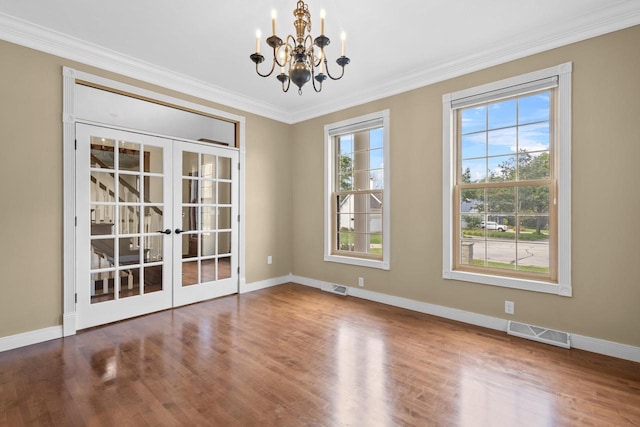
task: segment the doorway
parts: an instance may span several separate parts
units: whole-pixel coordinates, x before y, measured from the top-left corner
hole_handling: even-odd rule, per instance
[[[94,125],[76,123],[76,207],[77,215],[76,244],[77,328],[81,329],[187,304],[238,292],[238,211],[239,200],[238,149],[202,143],[182,141]]]

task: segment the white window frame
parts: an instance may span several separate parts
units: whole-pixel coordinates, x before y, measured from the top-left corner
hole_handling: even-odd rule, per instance
[[[390,195],[391,191],[390,178],[389,121],[389,110],[381,111],[330,124],[325,125],[324,130],[324,249],[324,261],[334,262],[358,266],[376,268],[386,270],[390,270]],[[383,175],[383,187],[382,225],[383,229],[382,250],[382,260],[371,259],[360,257],[355,254],[353,256],[337,255],[333,253],[332,242],[333,217],[331,199],[335,182],[336,169],[334,152],[336,136],[344,134],[357,132],[361,130],[370,129],[373,122],[381,122],[383,129],[383,160],[384,164]]]
[[[570,297],[572,293],[571,273],[571,86],[572,64],[571,62],[483,85],[443,95],[443,278],[554,294]],[[499,99],[513,94],[511,88],[533,82],[554,77],[558,78],[556,115],[554,119],[555,126],[554,151],[555,159],[554,163],[557,191],[558,234],[557,239],[557,264],[558,270],[557,283],[552,283],[524,278],[518,278],[454,270],[453,236],[455,231],[453,215],[454,211],[453,199],[456,168],[456,137],[454,129],[455,111],[452,104],[471,97],[487,100]]]

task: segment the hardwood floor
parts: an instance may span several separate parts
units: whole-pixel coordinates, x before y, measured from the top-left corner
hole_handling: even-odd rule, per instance
[[[576,350],[567,350],[508,336],[501,333],[350,297],[342,297],[293,283],[250,293],[218,299],[89,330],[67,338],[0,353],[0,425],[113,426],[174,425],[267,426],[511,426],[640,425],[640,364]]]

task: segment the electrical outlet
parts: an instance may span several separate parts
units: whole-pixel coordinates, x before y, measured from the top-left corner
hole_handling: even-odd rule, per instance
[[[358,286],[363,287],[364,287],[364,279],[363,277],[359,277],[358,280]]]
[[[514,314],[515,306],[513,301],[505,301],[505,313],[513,315]]]
[[[267,264],[271,265],[273,261],[272,258],[272,256],[268,256],[267,259]]]

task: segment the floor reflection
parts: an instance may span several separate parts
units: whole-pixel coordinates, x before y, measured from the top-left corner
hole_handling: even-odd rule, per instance
[[[335,408],[336,420],[340,425],[389,425],[390,418],[389,407],[389,400],[386,393],[386,355],[385,342],[381,337],[363,333],[362,328],[347,324],[342,324],[338,330],[335,349],[335,358],[337,378],[337,390],[333,404]]]
[[[462,367],[460,378],[459,419],[458,426],[503,426],[554,425],[555,404],[554,395],[533,385],[524,382],[517,377],[518,373],[508,374],[491,369],[471,367]]]

